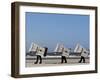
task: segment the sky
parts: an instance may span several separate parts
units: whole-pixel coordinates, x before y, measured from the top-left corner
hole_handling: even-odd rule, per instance
[[[65,46],[65,47],[74,49],[77,43],[81,44],[83,47],[88,48],[89,48],[89,15],[83,15],[67,14],[59,14],[43,13],[37,13],[31,12],[27,12],[25,13],[26,29],[26,37],[25,35],[26,41],[25,40],[26,44],[26,51],[27,53],[30,47],[32,42],[33,42],[43,47],[48,47],[48,51],[50,52],[54,51],[55,47],[56,47],[57,43],[62,44]]]

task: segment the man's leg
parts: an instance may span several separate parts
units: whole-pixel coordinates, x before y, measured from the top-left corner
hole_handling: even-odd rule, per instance
[[[83,57],[83,63],[85,63],[85,57]]]
[[[42,62],[42,58],[43,57],[39,56],[40,60],[39,64],[43,63]]]
[[[38,62],[39,56],[37,54],[36,62],[33,64],[37,64]]]
[[[65,56],[64,55],[65,63],[67,63],[67,60]]]
[[[80,64],[82,61],[82,55],[79,62]]]
[[[63,63],[63,56],[61,56],[61,63]]]

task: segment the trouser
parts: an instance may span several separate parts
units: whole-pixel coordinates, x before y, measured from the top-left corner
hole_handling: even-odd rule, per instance
[[[81,63],[83,61],[84,64],[85,62],[85,57],[81,56],[79,63]]]
[[[67,63],[67,60],[65,56],[61,56],[61,62],[62,64],[65,60],[65,63]]]
[[[40,65],[42,62],[42,57],[39,55],[38,54],[36,60],[35,64],[37,64],[39,62]],[[39,61],[40,59],[40,63]]]

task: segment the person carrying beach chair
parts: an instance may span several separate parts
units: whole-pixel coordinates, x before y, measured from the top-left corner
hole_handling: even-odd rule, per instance
[[[38,64],[36,63],[42,64],[42,60],[43,56],[46,56],[47,50],[49,48],[43,47],[37,47],[36,53],[37,59],[36,57],[36,62],[33,64]],[[39,62],[39,60],[40,60],[40,61]]]
[[[62,47],[61,58],[61,63],[65,63],[63,62],[67,63],[67,57],[69,57],[69,50],[66,48]]]
[[[80,64],[83,60],[83,63],[85,63],[85,57],[89,56],[88,55],[87,51],[86,50],[82,48],[81,55],[81,57],[79,61]]]

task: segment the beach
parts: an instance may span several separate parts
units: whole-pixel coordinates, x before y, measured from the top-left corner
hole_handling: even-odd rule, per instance
[[[36,56],[27,56],[26,59],[26,67],[31,67],[44,66],[52,66],[61,65],[59,66],[66,65],[79,65],[83,64],[81,65],[85,64],[83,65],[89,64],[89,57],[86,57],[85,59],[85,63],[78,63],[80,59],[80,57],[79,56],[75,57],[77,56],[73,56],[67,57],[67,63],[61,63],[61,56],[47,56],[42,58],[42,64],[34,64],[34,63],[36,60]]]

